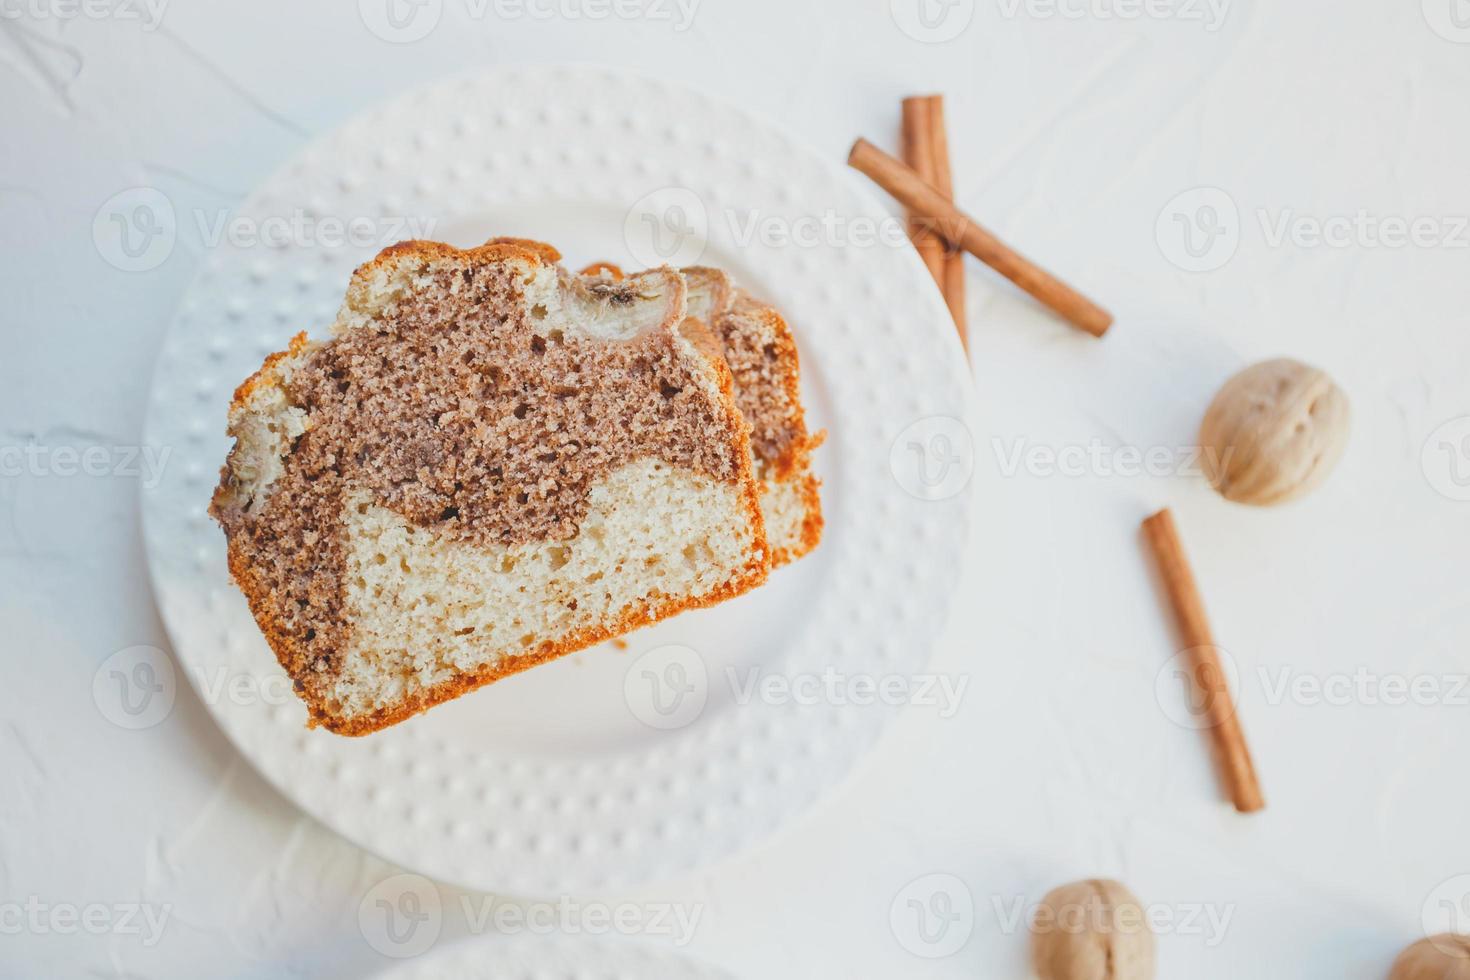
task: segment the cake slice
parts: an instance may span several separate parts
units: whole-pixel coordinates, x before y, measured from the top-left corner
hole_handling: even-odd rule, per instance
[[[310,711],[310,722],[347,736],[369,733],[491,681],[692,607],[709,605],[761,584],[770,566],[746,423],[734,401],[731,375],[714,338],[687,314],[687,286],[680,274],[663,268],[616,281],[568,274],[549,245],[499,238],[465,252],[439,243],[410,242],[390,247],[354,273],[330,340],[311,341],[301,334],[237,390],[228,418],[234,440],[210,509],[227,536],[229,566],[259,625]]]
[[[720,340],[722,352],[734,376],[736,402],[751,427],[756,476],[762,486],[761,505],[774,565],[786,564],[810,552],[820,540],[823,525],[818,480],[811,468],[811,452],[822,442],[822,434],[809,434],[800,397],[798,352],[790,329],[777,310],[737,288],[725,272],[709,267],[689,267],[681,270],[688,289],[688,316],[707,323]],[[587,267],[583,272],[616,282],[624,275],[615,264],[601,262]]]

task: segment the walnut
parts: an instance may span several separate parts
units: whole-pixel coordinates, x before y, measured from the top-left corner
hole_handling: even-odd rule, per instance
[[[1065,884],[1046,894],[1032,921],[1031,951],[1036,971],[1041,980],[1151,980],[1155,975],[1155,941],[1140,901],[1124,886],[1116,881],[1095,879]]]
[[[1323,482],[1336,464],[1348,442],[1349,406],[1345,395],[1325,372],[1292,359],[1274,359],[1250,366],[1227,380],[1205,414],[1200,433],[1205,472],[1212,485],[1227,499],[1240,503],[1269,506],[1302,496]]]
[[[1418,941],[1406,948],[1395,961],[1390,974],[1390,980],[1470,980],[1470,936],[1454,934],[1441,934]]]

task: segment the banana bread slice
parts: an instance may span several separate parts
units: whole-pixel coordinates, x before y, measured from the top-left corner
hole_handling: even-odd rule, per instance
[[[685,278],[666,268],[615,281],[569,274],[549,245],[499,238],[463,252],[440,243],[410,242],[390,247],[355,272],[328,341],[297,337],[236,391],[228,428],[235,440],[210,508],[227,536],[230,569],[263,632],[309,710],[310,722],[347,736],[369,733],[497,679],[687,609],[730,598],[764,582],[770,566],[747,424],[734,401],[732,378],[714,338],[688,317]]]

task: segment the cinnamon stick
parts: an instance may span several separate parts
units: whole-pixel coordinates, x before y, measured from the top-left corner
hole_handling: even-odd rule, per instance
[[[929,97],[911,97],[903,100],[901,117],[902,153],[904,162],[929,183],[936,183],[937,169],[933,153],[934,141],[931,129],[933,117],[928,104]],[[944,271],[946,243],[929,229],[929,223],[923,216],[910,212],[908,220],[908,234],[916,250],[941,289]]]
[[[1206,729],[1211,736],[1215,757],[1226,789],[1237,811],[1243,813],[1259,812],[1265,804],[1254,766],[1218,654],[1201,597],[1170,510],[1166,508],[1145,519],[1142,526],[1147,540],[1155,556],[1190,659],[1190,673],[1205,710]]]
[[[905,162],[952,203],[954,195],[942,94],[910,97],[903,100],[903,145]],[[963,251],[935,236],[926,219],[911,212],[909,218],[910,236],[945,298],[963,345],[967,346],[967,331]]]
[[[853,146],[848,159],[849,164],[875,181],[914,213],[929,220],[930,227],[950,243],[966,250],[996,270],[1075,326],[1095,336],[1102,336],[1113,321],[1110,313],[998,239],[995,235],[955,208],[938,190],[901,162],[860,138]]]

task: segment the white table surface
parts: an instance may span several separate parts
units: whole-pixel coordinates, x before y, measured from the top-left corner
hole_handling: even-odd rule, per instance
[[[164,722],[136,732],[110,724],[92,696],[93,673],[121,648],[168,645],[147,584],[127,446],[137,445],[154,354],[178,296],[208,251],[197,226],[182,224],[173,253],[146,273],[116,269],[94,243],[93,218],[118,191],[156,187],[182,212],[227,210],[307,140],[393,92],[480,65],[584,61],[629,66],[692,84],[766,115],[837,160],[857,134],[895,147],[899,97],[932,89],[947,94],[958,194],[968,211],[1111,307],[1118,323],[1101,343],[1064,327],[982,266],[969,268],[972,356],[983,421],[976,435],[979,525],[956,613],[933,667],[972,682],[954,717],[911,707],[843,789],[760,849],[680,881],[600,902],[673,903],[700,916],[688,950],[743,977],[1027,977],[1026,936],[1011,915],[1065,879],[1102,875],[1122,878],[1161,916],[1161,977],[1377,978],[1435,910],[1470,891],[1466,764],[1470,514],[1466,426],[1431,433],[1470,414],[1469,30],[1456,28],[1454,0],[1312,3],[959,0],[933,6],[946,41],[916,40],[912,4],[711,0],[621,6],[650,16],[594,18],[598,0],[514,4],[430,0],[421,40],[391,44],[372,33],[383,3],[168,2],[158,22],[43,0],[0,3],[0,326],[0,447],[45,446],[48,463],[0,479],[0,976],[355,977],[389,964],[359,930],[358,904],[393,868],[308,819],[253,774],[186,688]],[[1302,503],[1264,512],[1223,503],[1194,475],[1128,474],[1129,452],[1188,447],[1215,387],[1246,362],[1290,354],[1329,369],[1353,400],[1352,444],[1330,483]],[[1270,803],[1264,814],[1240,818],[1222,801],[1200,735],[1171,721],[1171,687],[1154,683],[1176,644],[1139,539],[1138,520],[1165,502],[1175,508],[1221,641],[1240,668],[1240,708]],[[889,921],[936,889],[970,893],[974,914],[952,922],[944,958]],[[1239,217],[1196,264],[1184,250],[1176,212],[1200,227],[1212,202]],[[495,942],[463,914],[482,900],[445,887],[441,949],[456,941]],[[101,446],[110,474],[66,476],[66,450]],[[1089,451],[1083,474],[1054,473],[1037,450]],[[1418,681],[1425,703],[1391,704],[1397,682]],[[1419,219],[1419,241],[1395,244],[1395,229]],[[1313,222],[1342,234],[1330,244],[1312,238]]]

